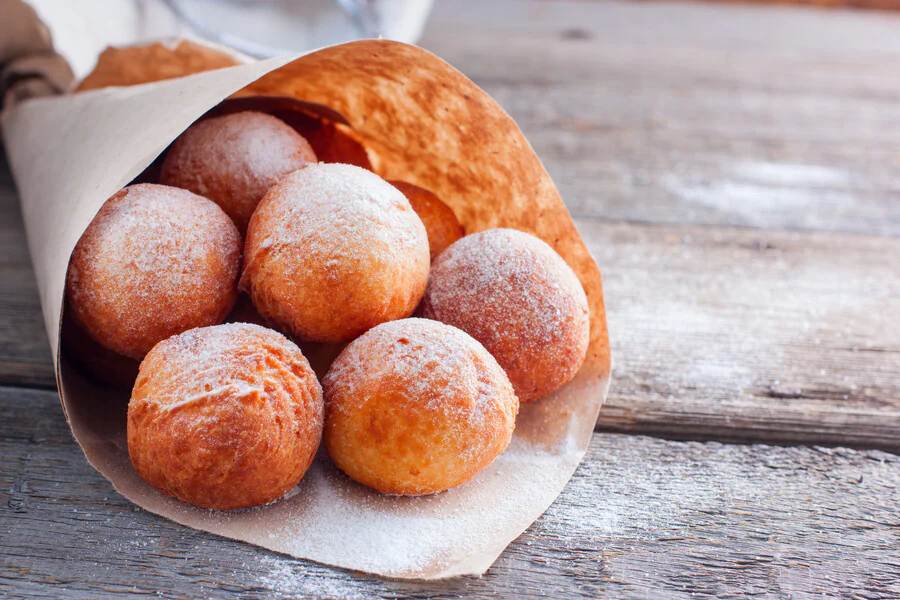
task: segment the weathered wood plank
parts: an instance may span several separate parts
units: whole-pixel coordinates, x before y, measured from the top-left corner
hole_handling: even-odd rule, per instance
[[[3,151],[0,146],[0,280],[2,287],[0,298],[0,385],[19,385],[41,387],[55,387],[55,381],[48,344],[41,315],[37,290],[28,250],[17,196]]]
[[[613,359],[613,383],[598,423],[601,428],[691,439],[719,439],[842,444],[900,450],[900,239],[888,238],[665,225],[617,224],[579,220],[578,225],[603,273]]]
[[[772,598],[843,597],[890,598],[900,595],[900,565],[896,551],[900,526],[896,509],[900,500],[900,457],[878,451],[721,445],[717,443],[684,443],[597,433],[588,456],[561,497],[541,519],[512,544],[486,576],[431,583],[387,581],[280,556],[250,546],[184,528],[134,508],[89,467],[68,432],[53,393],[0,388],[0,596],[59,597],[64,593],[94,599],[134,594],[170,597],[363,597],[424,598],[468,593],[506,597],[732,597],[765,594]]]
[[[632,221],[724,225],[900,235],[900,171],[896,168],[900,129],[900,15],[678,3],[668,4],[526,0],[464,1],[438,4],[421,44],[454,64],[492,94],[519,123],[576,216]]]

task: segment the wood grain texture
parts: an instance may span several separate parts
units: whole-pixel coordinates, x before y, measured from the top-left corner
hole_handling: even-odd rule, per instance
[[[49,348],[41,314],[36,283],[31,264],[18,199],[4,154],[0,147],[0,281],[2,285],[0,296],[0,385],[17,385],[50,388],[55,388],[55,379]]]
[[[892,598],[900,595],[900,564],[895,553],[900,533],[900,457],[878,451],[685,443],[597,433],[586,459],[556,504],[506,551],[486,576],[427,583],[387,581],[298,560],[184,528],[134,508],[88,465],[70,435],[52,392],[0,388],[0,583],[0,596],[113,598],[131,594],[170,597],[259,597],[424,598],[471,594],[486,596],[550,598],[573,597],[657,598],[730,597],[766,594],[773,598],[849,597]]]
[[[682,439],[752,440],[785,443],[820,443],[900,450],[900,239],[852,235],[683,226],[610,223],[578,220],[579,229],[603,272],[613,359],[613,384],[597,424],[604,429],[655,434]]]
[[[900,236],[900,155],[900,15],[822,11],[798,8],[684,3],[641,3],[521,0],[462,0],[438,4],[421,44],[461,69],[502,104],[519,124],[548,169],[574,215],[612,220],[848,232]]]

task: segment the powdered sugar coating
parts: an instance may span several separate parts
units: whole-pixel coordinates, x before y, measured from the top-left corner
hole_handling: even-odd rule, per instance
[[[193,329],[159,343],[143,360],[128,408],[128,449],[136,470],[149,483],[166,494],[205,507],[229,509],[265,504],[279,497],[296,485],[311,464],[321,438],[324,411],[321,388],[301,350],[284,336],[272,330],[245,322]]]
[[[483,346],[461,330],[433,321],[412,318],[378,325],[347,346],[331,367],[323,382],[326,400],[325,444],[334,462],[353,479],[384,492],[398,494],[426,494],[448,489],[467,481],[493,461],[509,445],[519,405],[507,376]]]
[[[430,258],[426,229],[403,194],[373,173],[355,166],[338,164],[314,164],[292,173],[269,191],[254,214],[248,229],[241,288],[248,292],[261,315],[296,337],[312,341],[341,342],[350,340],[378,324],[411,315],[427,286]]]
[[[533,235],[510,229],[493,229],[465,237],[453,244],[434,261],[429,285],[418,312],[421,316],[459,327],[483,344],[507,373],[521,402],[529,402],[554,391],[574,377],[586,355],[590,334],[589,310],[585,293],[574,272],[550,246]]]
[[[124,188],[106,202],[76,245],[67,274],[67,299],[75,319],[95,340],[113,351],[139,360],[159,341],[191,328],[220,323],[234,304],[237,294],[236,286],[241,252],[241,238],[233,223],[216,204],[188,191],[156,184],[139,184]]]
[[[284,122],[268,114],[252,111],[246,111],[202,120],[194,124],[173,143],[163,163],[160,178],[161,183],[187,189],[215,201],[231,217],[242,234],[246,231],[252,213],[269,188],[289,173],[317,160],[315,153],[305,138]]]

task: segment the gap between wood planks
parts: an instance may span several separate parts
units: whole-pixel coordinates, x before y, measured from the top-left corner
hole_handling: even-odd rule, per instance
[[[600,429],[658,434],[662,437],[843,445],[900,449],[900,328],[889,326],[891,315],[900,315],[900,261],[884,261],[884,256],[900,256],[900,240],[842,234],[801,233],[728,228],[658,226],[578,221],[579,228],[603,271],[614,366],[611,390],[598,422]]]

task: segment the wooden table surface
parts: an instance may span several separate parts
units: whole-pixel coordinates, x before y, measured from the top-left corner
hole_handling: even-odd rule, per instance
[[[309,563],[184,528],[133,507],[87,464],[61,416],[14,185],[4,162],[0,169],[0,581],[0,597],[116,597],[128,594],[173,597],[444,597],[462,594],[508,597],[809,597],[900,598],[900,456],[900,389],[900,15],[781,7],[528,0],[466,0],[438,4],[421,44],[460,68],[497,99],[516,119],[547,166],[603,272],[614,364],[612,388],[587,457],[555,505],[510,547],[484,577],[425,583],[390,581]]]

